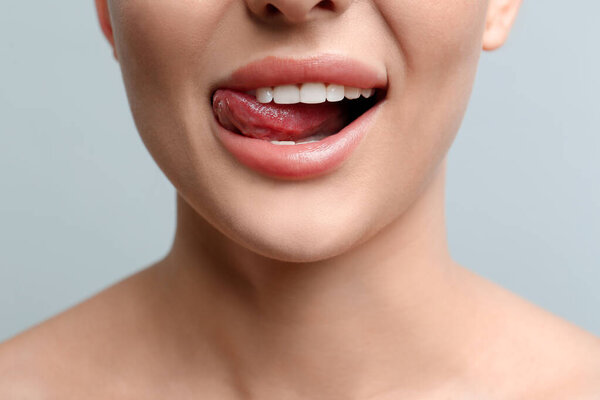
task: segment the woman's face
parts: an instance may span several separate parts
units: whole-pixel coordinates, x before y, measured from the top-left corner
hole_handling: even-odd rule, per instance
[[[147,148],[179,193],[196,212],[236,242],[259,254],[286,261],[315,261],[335,256],[356,246],[402,215],[439,170],[461,122],[469,97],[481,48],[488,5],[488,0],[343,0],[320,3],[316,0],[189,0],[167,1],[141,0],[108,0],[116,49],[136,125]],[[335,169],[316,177],[301,179],[283,179],[263,174],[239,162],[218,140],[211,102],[211,94],[235,69],[268,56],[303,58],[327,53],[342,55],[364,62],[387,80],[387,92],[366,134],[348,158]],[[262,14],[268,3],[280,11]]]

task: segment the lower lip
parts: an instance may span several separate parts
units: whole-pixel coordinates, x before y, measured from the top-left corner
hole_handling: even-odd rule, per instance
[[[384,101],[380,101],[351,123],[338,132],[317,142],[292,145],[275,145],[266,140],[251,138],[233,132],[221,126],[213,115],[213,122],[216,126],[217,137],[226,149],[242,164],[258,172],[270,177],[293,180],[313,178],[334,171],[349,157],[369,130],[375,120],[375,116]]]

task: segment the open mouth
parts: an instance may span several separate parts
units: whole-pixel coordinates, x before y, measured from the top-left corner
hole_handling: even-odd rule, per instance
[[[379,88],[361,88],[315,82],[256,88],[245,92],[226,88],[214,90],[211,99],[213,112],[217,120],[225,129],[240,135],[269,142],[274,145],[292,145],[318,142],[330,136],[335,135],[385,98],[386,90]]]
[[[342,54],[322,53],[304,57],[285,58],[270,56],[251,62],[237,69],[212,86],[210,97],[214,117],[210,124],[214,127],[213,132],[224,149],[240,164],[268,177],[287,180],[311,179],[331,173],[341,167],[345,160],[349,159],[363,139],[376,123],[378,114],[383,110],[388,86],[388,78],[382,63],[377,66],[369,64]]]

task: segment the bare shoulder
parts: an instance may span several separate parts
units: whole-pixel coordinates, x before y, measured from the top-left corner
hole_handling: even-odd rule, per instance
[[[477,375],[478,379],[487,382],[488,387],[502,387],[502,393],[510,393],[502,397],[518,400],[523,399],[534,400],[538,399],[549,400],[585,400],[600,399],[600,338],[589,332],[509,291],[479,277],[475,277],[477,290],[474,295],[480,302],[475,307],[476,313],[485,324],[482,334],[494,339],[482,340],[478,363],[481,374]]]
[[[92,399],[99,395],[109,399],[108,393],[99,393],[99,382],[108,381],[114,382],[119,364],[118,353],[130,345],[124,341],[134,326],[139,311],[136,306],[136,293],[137,281],[144,279],[145,270],[114,285],[73,307],[0,344],[0,399],[18,399],[29,400],[85,398]]]
[[[551,338],[546,343],[547,354],[530,364],[524,363],[524,374],[528,374],[531,378],[532,385],[523,392],[523,398],[536,399],[559,400],[566,399],[589,400],[600,399],[600,341],[586,332],[574,330],[556,339]]]
[[[531,369],[524,365],[533,377],[536,372],[536,368],[543,372],[546,379],[541,384],[532,386],[536,397],[542,399],[576,399],[587,400],[600,399],[600,339],[588,332],[561,320],[556,324],[549,323],[545,329],[555,329],[554,333],[540,339],[540,344],[536,350],[542,352],[545,347],[546,354],[539,357],[538,362],[531,365]]]

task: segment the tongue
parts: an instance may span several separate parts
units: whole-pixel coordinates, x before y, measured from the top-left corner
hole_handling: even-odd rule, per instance
[[[222,126],[232,131],[240,133],[246,136],[265,140],[290,141],[297,141],[315,135],[330,135],[338,132],[347,124],[348,112],[344,102],[313,104],[305,104],[301,103],[288,105],[271,103],[259,103],[254,96],[231,90],[224,89],[216,91],[213,97],[213,112]]]

